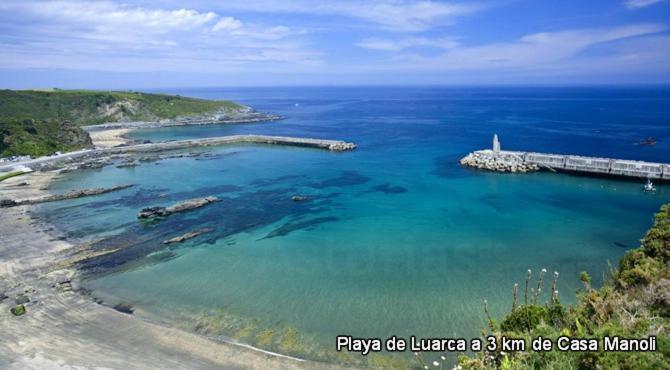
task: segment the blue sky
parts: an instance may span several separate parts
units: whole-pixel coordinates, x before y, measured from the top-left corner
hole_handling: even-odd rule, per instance
[[[265,0],[210,1],[190,0],[58,1],[1,0],[0,8],[0,88],[50,87],[77,88],[142,88],[220,86],[323,85],[491,85],[506,84],[519,85],[650,84],[670,84],[670,1],[660,0],[494,0],[472,1],[384,0],[355,1]]]

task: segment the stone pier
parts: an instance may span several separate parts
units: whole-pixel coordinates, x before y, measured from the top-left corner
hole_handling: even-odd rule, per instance
[[[471,153],[459,161],[462,165],[486,170],[502,172],[527,172],[545,170],[556,172],[566,172],[610,176],[661,180],[670,182],[670,164],[618,159],[558,154],[515,151],[501,150],[496,136],[494,140],[493,149],[479,150]]]
[[[14,162],[0,164],[0,173],[11,171],[18,167],[27,167],[34,170],[43,169],[49,167],[63,167],[75,162],[129,153],[145,153],[184,149],[194,147],[218,146],[232,144],[259,144],[280,145],[321,149],[337,152],[347,151],[356,149],[356,144],[342,141],[305,138],[258,135],[235,135],[229,136],[195,139],[142,144],[123,146],[101,149],[82,150],[58,155],[43,157],[21,162]]]

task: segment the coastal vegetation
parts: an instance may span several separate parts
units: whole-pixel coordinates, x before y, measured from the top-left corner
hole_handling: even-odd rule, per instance
[[[241,105],[227,101],[216,101],[169,95],[125,91],[51,90],[0,90],[0,156],[25,155],[37,156],[50,154],[59,151],[68,151],[93,146],[90,137],[80,126],[111,122],[150,121],[219,112],[232,112],[244,109]]]
[[[525,351],[507,353],[499,349],[495,351],[483,351],[472,357],[462,356],[459,360],[459,367],[466,369],[536,369],[540,368],[561,369],[670,369],[670,204],[665,204],[655,216],[655,221],[642,240],[639,248],[631,250],[621,258],[618,269],[612,268],[604,285],[597,290],[591,286],[592,279],[586,271],[579,275],[584,287],[578,291],[578,303],[567,307],[559,302],[556,287],[558,273],[554,273],[549,294],[543,294],[545,270],[540,271],[535,282],[531,282],[532,270],[527,271],[522,299],[518,284],[514,285],[512,311],[499,323],[488,316],[490,333],[500,340],[503,336],[524,339],[529,350],[531,338],[544,337],[557,344],[557,339],[562,336],[585,339],[597,339],[600,343],[597,350],[572,352],[553,350],[545,352]],[[641,338],[656,337],[657,351],[604,351],[603,338],[615,336],[622,338]]]

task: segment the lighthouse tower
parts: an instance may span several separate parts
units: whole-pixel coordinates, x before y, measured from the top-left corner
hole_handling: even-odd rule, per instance
[[[494,134],[493,139],[493,145],[492,149],[495,154],[499,154],[501,149],[497,134]]]

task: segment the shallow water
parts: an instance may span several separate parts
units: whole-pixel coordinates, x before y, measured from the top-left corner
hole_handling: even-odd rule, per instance
[[[470,151],[490,146],[492,133],[498,133],[504,148],[666,161],[670,152],[670,91],[659,89],[580,89],[292,88],[168,91],[184,95],[233,99],[288,118],[282,121],[245,125],[171,128],[137,131],[132,136],[155,141],[245,133],[256,133],[340,139],[360,144],[356,152],[336,153],[311,149],[251,145],[218,147],[206,156],[167,159],[133,168],[107,168],[74,172],[52,187],[57,190],[129,183],[138,185],[120,192],[40,206],[39,213],[74,237],[107,237],[95,247],[128,247],[124,252],[96,259],[80,267],[89,273],[85,285],[108,302],[126,301],[138,308],[138,313],[203,333],[237,339],[270,350],[314,359],[352,361],[333,350],[336,334],[371,337],[406,336],[477,336],[486,324],[481,302],[486,298],[493,315],[499,317],[511,307],[513,283],[522,283],[526,269],[560,271],[559,288],[561,301],[573,302],[579,271],[588,271],[597,282],[628,248],[636,247],[659,205],[670,200],[670,190],[661,185],[655,194],[641,192],[641,183],[543,173],[517,175],[480,172],[460,167],[456,161]],[[209,195],[221,197],[218,203],[152,223],[136,221],[138,209]],[[168,249],[161,241],[206,226],[215,230]],[[644,147],[636,143],[649,135],[658,139],[657,146]],[[294,203],[290,196],[300,194],[309,199]]]

